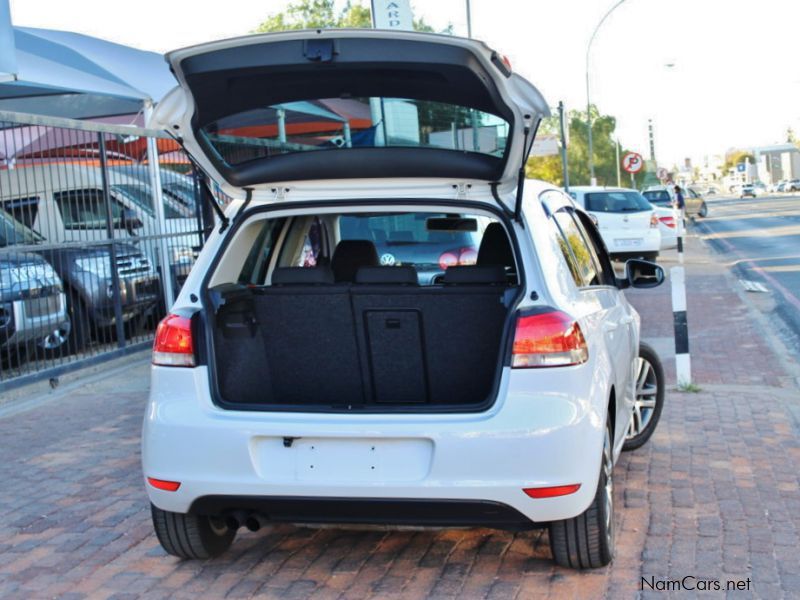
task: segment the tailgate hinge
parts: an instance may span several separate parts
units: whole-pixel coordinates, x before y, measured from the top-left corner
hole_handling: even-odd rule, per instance
[[[272,188],[271,191],[273,194],[273,200],[278,201],[284,201],[288,192],[289,192],[290,188],[280,187]]]
[[[472,187],[472,185],[464,182],[460,182],[453,185],[456,193],[456,199],[462,200],[467,198],[468,194]]]

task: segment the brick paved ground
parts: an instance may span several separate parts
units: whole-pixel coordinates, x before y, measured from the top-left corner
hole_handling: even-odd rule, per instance
[[[252,597],[297,598],[443,598],[634,597],[640,594],[640,578],[673,579],[691,575],[724,581],[751,579],[751,595],[766,598],[800,596],[800,496],[797,465],[800,461],[800,398],[788,374],[782,369],[721,267],[712,265],[694,240],[689,250],[698,259],[689,266],[691,340],[696,379],[704,390],[696,394],[670,393],[661,426],[648,446],[623,456],[616,470],[619,533],[617,558],[610,568],[578,574],[552,566],[544,532],[513,534],[488,530],[375,532],[278,526],[255,533],[243,532],[225,557],[209,562],[183,562],[163,554],[153,534],[139,468],[139,431],[147,384],[147,366],[139,362],[117,370],[112,378],[82,384],[47,403],[13,415],[14,402],[0,412],[0,489],[0,598]],[[629,295],[644,317],[644,335],[669,354],[671,318],[667,285],[659,290]]]

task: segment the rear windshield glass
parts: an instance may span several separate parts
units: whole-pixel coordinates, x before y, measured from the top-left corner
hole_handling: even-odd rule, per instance
[[[639,193],[632,191],[610,191],[608,192],[595,192],[586,194],[586,209],[595,212],[636,212],[648,210],[652,210],[651,204]]]
[[[298,152],[371,147],[420,147],[472,152],[499,157],[504,154],[508,133],[508,123],[500,117],[468,107],[453,104],[422,100],[371,97],[367,98],[338,98],[291,102],[273,105],[224,117],[202,128],[202,134],[227,165],[237,165],[250,160]]]
[[[381,213],[373,214],[344,215],[339,218],[340,239],[345,240],[365,239],[374,243],[381,261],[384,265],[398,264],[435,268],[449,261],[464,264],[473,264],[476,259],[481,233],[465,231],[433,231],[428,228],[429,219],[452,217],[475,218],[466,216],[425,213],[410,213],[394,214]],[[489,220],[484,218],[476,218],[476,228],[483,228]],[[452,257],[456,257],[457,261],[452,261]]]
[[[662,190],[643,191],[643,196],[650,202],[656,204],[669,204],[671,200],[670,194],[666,191]]]

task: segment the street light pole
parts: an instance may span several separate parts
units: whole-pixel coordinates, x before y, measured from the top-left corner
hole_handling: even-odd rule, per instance
[[[466,9],[467,31],[467,37],[472,38],[471,15],[470,0],[466,0]]]
[[[596,180],[594,167],[593,152],[592,120],[591,113],[590,86],[590,53],[592,44],[601,26],[613,11],[626,1],[624,0],[618,0],[603,16],[595,28],[588,43],[586,53],[586,85],[587,107],[588,154],[589,167],[590,171],[590,185],[596,185]]]

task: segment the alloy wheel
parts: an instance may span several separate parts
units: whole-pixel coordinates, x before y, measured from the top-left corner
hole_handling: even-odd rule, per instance
[[[613,503],[613,463],[612,442],[609,428],[607,426],[605,435],[603,451],[603,470],[605,477],[605,483],[603,497],[604,508],[605,528],[608,549],[614,549],[615,534]]]
[[[627,439],[631,439],[642,433],[646,429],[652,418],[656,407],[658,388],[658,379],[654,367],[647,359],[638,356],[637,363],[636,392],[632,418],[626,435]]]

